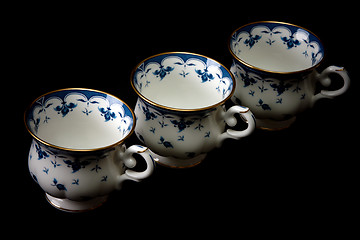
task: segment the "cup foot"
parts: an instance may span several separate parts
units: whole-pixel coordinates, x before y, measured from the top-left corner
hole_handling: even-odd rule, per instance
[[[205,158],[207,154],[201,154],[193,158],[187,159],[183,159],[171,157],[164,157],[157,154],[156,154],[150,150],[151,153],[154,158],[155,162],[163,166],[173,168],[188,168],[193,167],[197,165],[202,162]]]
[[[295,122],[296,118],[295,116],[287,120],[282,121],[278,121],[269,119],[256,119],[256,127],[263,130],[276,131],[285,129],[289,127]]]
[[[104,196],[95,198],[85,201],[75,201],[67,199],[63,199],[54,197],[46,193],[46,198],[49,203],[54,207],[60,210],[67,212],[83,212],[92,210],[100,206],[107,200],[108,196]]]

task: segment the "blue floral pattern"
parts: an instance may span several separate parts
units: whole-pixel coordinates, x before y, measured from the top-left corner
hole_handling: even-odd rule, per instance
[[[292,54],[302,55],[302,57],[307,66],[311,67],[319,63],[325,54],[321,43],[318,38],[311,33],[304,30],[298,27],[281,23],[263,22],[261,23],[254,23],[243,27],[234,32],[230,40],[230,48],[233,53],[240,58],[244,58],[247,52],[259,51],[258,52],[273,50],[277,51],[280,49],[285,49],[293,52]]]
[[[249,46],[249,48],[252,48],[256,42],[257,43],[260,40],[262,36],[257,35],[253,36],[250,34],[249,33],[248,39],[245,40],[244,43],[246,46]]]
[[[281,41],[282,39],[285,45],[286,44],[288,48],[288,49],[292,49],[291,48],[299,46],[302,43],[299,40],[294,38],[294,36],[289,36],[289,38],[287,37],[281,37]]]
[[[198,113],[186,114],[175,114],[170,111],[165,111],[161,109],[153,107],[139,99],[135,108],[135,114],[139,120],[139,118],[146,122],[146,125],[135,128],[135,133],[139,139],[153,150],[160,148],[162,148],[168,151],[175,151],[185,145],[192,145],[185,149],[191,149],[191,146],[194,146],[194,149],[198,149],[197,144],[206,144],[207,141],[214,141],[216,137],[215,136],[210,129],[211,125],[204,123],[215,109],[213,109]],[[200,152],[193,151],[181,153],[183,158],[193,157],[201,153]],[[187,139],[193,140],[195,136],[200,140],[196,142],[192,141],[187,141]],[[156,141],[146,142],[146,139],[156,139]],[[170,138],[169,132],[172,133]],[[190,135],[192,137],[186,137]]]
[[[160,77],[160,80],[164,80],[163,79],[167,74],[171,74],[169,73],[174,70],[174,68],[169,66],[168,65],[165,69],[164,66],[160,65],[158,70],[156,70],[152,73],[157,77]]]
[[[232,85],[231,75],[221,65],[214,61],[208,59],[199,55],[182,53],[176,53],[172,54],[170,53],[154,57],[140,64],[136,69],[133,75],[133,83],[136,89],[142,94],[147,88],[156,88],[167,81],[178,81],[186,79],[194,80],[193,84],[211,84],[215,94],[220,95],[223,99],[231,93]]]
[[[231,68],[231,71],[234,75],[238,84],[236,95],[233,100],[239,104],[243,104],[247,106],[258,116],[262,116],[279,108],[283,105],[292,103],[293,105],[296,100],[299,105],[304,104],[311,99],[306,94],[304,84],[304,80],[301,78],[296,78],[285,81],[271,77],[264,76],[248,70],[244,67],[234,62]],[[290,113],[283,117],[290,117]]]
[[[53,109],[58,112],[58,114],[62,113],[62,117],[64,117],[78,105],[71,102],[67,104],[67,103],[68,102],[64,101],[60,103],[62,104],[58,106]]]
[[[207,81],[209,81],[214,80],[215,76],[214,78],[213,74],[209,73],[208,68],[207,70],[207,66],[204,70],[196,70],[195,68],[195,72],[199,75],[197,76],[200,77],[203,83]]]
[[[312,100],[309,90],[308,76],[313,73],[313,69],[320,63],[324,55],[324,49],[322,43],[314,34],[307,30],[297,26],[290,24],[278,22],[254,22],[241,27],[234,31],[230,39],[229,44],[230,52],[233,56],[233,63],[230,70],[235,77],[237,83],[234,96],[232,97],[233,102],[249,107],[257,119],[264,119],[274,121],[281,121],[293,118],[297,113],[302,111],[308,107]]]
[[[101,184],[108,181],[108,173],[106,169],[108,165],[108,160],[113,161],[107,156],[110,156],[110,152],[102,152],[97,155],[84,155],[80,158],[69,154],[65,151],[59,150],[54,150],[41,144],[34,140],[33,141],[29,153],[28,159],[30,172],[33,179],[40,184],[42,188],[47,189],[53,195],[61,197],[64,197],[65,192],[72,191],[81,191],[76,189],[82,186],[83,183],[88,184],[91,182],[93,187],[96,183],[101,188]],[[90,196],[79,196],[79,200],[83,200],[92,197]],[[123,163],[122,167],[125,172],[126,167]],[[41,158],[37,158],[39,153],[41,153]]]
[[[67,90],[51,93],[40,98],[33,104],[27,113],[27,124],[30,130],[36,135],[41,127],[46,127],[48,123],[55,121],[61,121],[66,118],[70,117],[73,113],[82,115],[86,118],[98,118],[105,122],[116,122],[119,126],[114,126],[121,134],[125,135],[129,133],[133,125],[133,117],[130,109],[115,98],[99,92],[87,90],[79,90],[76,89],[72,90]],[[40,152],[39,158],[47,157]]]

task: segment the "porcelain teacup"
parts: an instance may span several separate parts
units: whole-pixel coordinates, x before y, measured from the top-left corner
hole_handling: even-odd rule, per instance
[[[275,130],[286,128],[294,122],[297,114],[314,105],[316,101],[322,98],[331,98],[343,94],[349,87],[350,80],[346,71],[341,67],[331,66],[326,68],[320,75],[316,70],[324,58],[324,48],[319,38],[310,31],[298,26],[286,23],[266,21],[251,23],[237,29],[231,35],[228,46],[233,59],[231,70],[235,77],[237,82],[235,93],[232,99],[235,103],[240,103],[249,107],[256,117],[257,126],[264,129]],[[327,87],[331,84],[330,74],[338,74],[345,83],[340,89],[334,91],[324,90],[316,94],[316,82],[320,82],[323,86]]]
[[[126,149],[124,142],[133,132],[135,127],[134,114],[127,104],[118,98],[107,93],[95,90],[74,88],[54,91],[43,95],[36,99],[25,112],[25,126],[33,138],[28,157],[28,163],[30,174],[46,193],[47,200],[55,207],[61,210],[74,212],[91,210],[101,205],[106,200],[109,193],[116,189],[120,189],[124,180],[139,181],[151,175],[154,169],[153,160],[147,147],[134,145]],[[132,155],[137,153],[146,161],[147,168],[142,173],[127,169],[136,166],[136,160]]]
[[[155,161],[162,165],[176,168],[193,167],[202,161],[210,150],[221,145],[225,138],[239,139],[251,134],[255,127],[254,117],[247,107],[233,106],[226,111],[224,104],[232,96],[235,89],[235,83],[232,75],[223,65],[212,59],[198,54],[177,52],[157,54],[148,58],[139,63],[134,69],[131,75],[131,84],[138,97],[134,111],[137,123],[135,129],[135,133],[140,140],[152,150]],[[241,118],[247,122],[247,129],[236,131],[232,129],[225,130],[226,123],[233,128],[237,123],[234,113],[240,114]]]

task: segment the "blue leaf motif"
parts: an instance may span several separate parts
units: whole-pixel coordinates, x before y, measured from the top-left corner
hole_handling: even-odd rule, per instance
[[[250,77],[247,72],[243,73],[240,73],[241,79],[244,83],[244,87],[249,87],[247,86],[252,85],[256,83],[257,83],[258,80],[254,76]]]
[[[105,122],[109,122],[107,121],[112,120],[116,118],[116,114],[115,113],[110,111],[112,109],[109,107],[105,109],[106,108],[102,108],[98,107],[98,110],[102,113],[101,116],[104,116],[105,120]]]
[[[257,35],[253,36],[250,33],[249,38],[250,39],[246,39],[244,42],[244,43],[246,46],[250,46],[251,49],[255,44],[256,43],[260,40],[262,36]]]
[[[150,111],[148,107],[144,108],[146,107],[142,107],[143,112],[146,118],[145,121],[154,120],[156,118],[158,117],[153,113],[151,112]]]
[[[61,105],[54,108],[54,110],[58,112],[59,115],[61,113],[63,117],[64,117],[77,106],[77,104],[71,103],[67,104],[67,102],[66,101],[62,101]]]
[[[78,171],[82,168],[86,168],[84,167],[90,164],[90,161],[85,161],[87,160],[81,161],[77,159],[74,160],[76,161],[67,160],[63,160],[66,165],[67,163],[67,167],[72,168],[72,173],[74,173]]]
[[[173,148],[173,146],[169,141],[165,141],[165,140],[161,135],[160,140],[161,141],[157,143],[160,144],[161,144],[165,146],[165,148]]]
[[[269,105],[264,103],[262,99],[259,99],[258,103],[260,104],[255,106],[261,106],[264,111],[266,110],[270,110],[271,112],[271,109]]]
[[[214,76],[210,73],[208,71],[207,67],[203,70],[205,71],[197,70],[195,68],[195,72],[198,74],[198,77],[201,77],[202,81],[202,83],[213,80],[214,78]]]
[[[40,146],[40,145],[35,144],[36,150],[36,151],[38,154],[38,160],[45,159],[50,156],[48,154],[47,152],[42,150]]]
[[[59,191],[67,191],[66,187],[62,184],[59,184],[56,178],[53,179],[53,184],[50,185],[52,186],[56,186]]]
[[[280,81],[280,83],[279,84],[273,83],[269,85],[274,89],[272,90],[277,91],[278,95],[276,96],[279,96],[286,91],[293,85],[289,83],[286,83],[285,85],[285,81]]]
[[[160,70],[156,70],[152,73],[157,77],[160,77],[160,81],[163,80],[164,77],[172,71],[174,70],[174,68],[169,66],[165,68],[164,67],[163,65],[160,65]]]
[[[299,40],[295,39],[294,40],[294,36],[290,36],[289,38],[285,37],[281,37],[281,40],[283,40],[285,45],[286,43],[289,50],[290,49],[294,47],[297,47],[299,44],[300,46],[300,44]]]
[[[194,123],[195,122],[190,120],[186,121],[184,120],[186,119],[180,119],[180,121],[176,120],[170,120],[171,123],[175,125],[173,126],[176,127],[180,130],[177,132],[181,132],[188,127]]]

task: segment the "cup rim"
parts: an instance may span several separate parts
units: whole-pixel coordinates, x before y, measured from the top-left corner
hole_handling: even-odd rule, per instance
[[[214,59],[203,55],[189,52],[181,52],[175,51],[173,52],[165,52],[157,54],[151,56],[146,58],[138,63],[133,69],[130,76],[130,82],[133,89],[138,96],[146,102],[156,107],[172,111],[185,112],[194,112],[208,110],[222,105],[233,96],[236,86],[236,82],[232,72],[221,63]],[[199,56],[213,61],[220,65],[222,67],[230,74],[233,85],[233,87],[229,95],[218,103],[208,106],[200,108],[194,108],[190,109],[178,108],[171,107],[157,103],[149,99],[139,92],[135,86],[133,81],[136,70],[138,69],[140,65],[149,60],[156,57],[164,55],[174,55],[176,54],[184,54],[188,55]]]
[[[129,105],[119,98],[113,95],[103,91],[93,89],[85,88],[62,88],[64,89],[59,89],[48,92],[38,97],[33,101],[31,103],[26,109],[24,113],[24,120],[25,126],[30,135],[37,141],[45,145],[46,146],[61,150],[73,152],[89,152],[100,151],[108,149],[110,149],[123,143],[127,138],[131,136],[135,129],[135,125],[136,123],[135,119],[135,115],[133,111],[129,106]],[[44,140],[39,137],[31,131],[28,125],[27,117],[29,112],[31,108],[36,102],[37,101],[43,97],[50,94],[63,91],[68,91],[71,90],[82,90],[105,94],[110,96],[116,99],[121,102],[130,110],[132,117],[133,121],[133,125],[132,128],[128,134],[120,140],[112,144],[102,147],[97,148],[81,149],[63,147],[56,145],[55,145]]]
[[[277,21],[255,21],[257,22],[252,22],[244,25],[234,30],[231,34],[228,39],[228,49],[233,57],[238,61],[247,67],[248,67],[255,70],[267,73],[277,74],[288,75],[302,73],[308,72],[318,67],[321,63],[325,57],[325,54],[324,45],[319,37],[311,31],[305,28],[298,25],[293,24],[285,22]],[[248,63],[241,59],[233,52],[231,48],[231,44],[232,36],[239,30],[245,27],[251,25],[258,24],[261,23],[274,23],[276,24],[287,25],[299,28],[304,30],[308,32],[314,36],[319,41],[323,48],[323,56],[317,64],[308,68],[296,71],[291,71],[287,72],[281,71],[272,71],[257,67]]]

